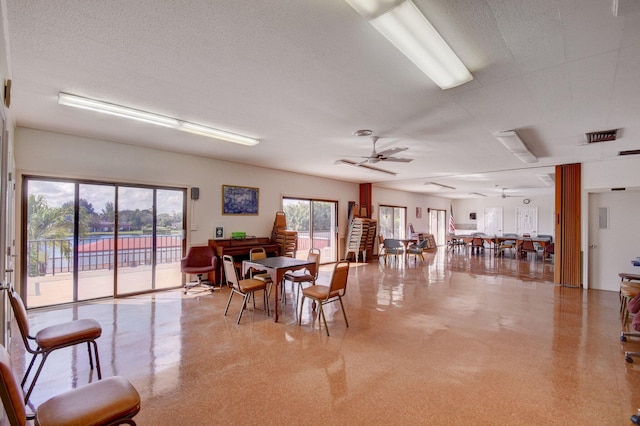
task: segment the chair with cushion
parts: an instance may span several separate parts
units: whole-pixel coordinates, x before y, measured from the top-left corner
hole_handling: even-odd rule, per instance
[[[427,245],[430,241],[428,239],[424,239],[418,244],[414,244],[408,247],[407,252],[408,257],[413,255],[415,261],[416,259],[417,261],[418,255],[420,257],[421,261],[424,261],[424,256],[423,254],[426,249]]]
[[[404,256],[404,247],[400,240],[387,238],[383,241],[384,253],[384,260],[386,265],[389,256],[393,256],[395,261],[399,256]]]
[[[229,255],[223,255],[223,264],[224,270],[228,284],[232,287],[227,304],[223,315],[226,316],[228,310],[233,296],[236,293],[243,297],[243,300],[237,320],[237,324],[239,324],[249,298],[253,295],[254,309],[255,307],[255,292],[262,290],[263,292],[263,302],[269,316],[269,309],[267,293],[267,284],[265,281],[252,278],[239,280],[233,257]]]
[[[302,298],[299,311],[298,320],[298,325],[301,325],[302,312],[305,298],[310,298],[319,305],[319,311],[318,316],[321,316],[326,330],[327,336],[329,336],[329,332],[323,306],[339,300],[347,328],[349,326],[342,300],[346,293],[347,284],[349,269],[349,261],[342,260],[336,263],[333,272],[330,284],[329,286],[316,284],[302,289]]]
[[[272,281],[271,276],[266,270],[262,270],[251,267],[249,270],[249,278],[257,279],[263,281],[268,285],[269,289],[268,293],[270,296],[270,289],[272,285]],[[250,249],[249,258],[251,261],[256,260],[267,259],[267,253],[263,247],[255,247]]]
[[[32,335],[26,309],[22,299],[12,287],[9,291],[9,297],[13,312],[26,350],[33,355],[20,385],[24,387],[39,354],[43,356],[39,364],[23,401],[28,402],[29,398],[49,354],[58,349],[80,344],[87,343],[90,366],[93,370],[93,355],[95,355],[95,361],[98,379],[102,379],[96,340],[102,335],[102,329],[99,323],[93,319],[80,319],[46,327]],[[32,348],[32,342],[36,347]]]
[[[471,253],[473,254],[474,252],[478,254],[480,254],[480,252],[484,252],[485,244],[484,238],[483,238],[479,236],[475,236],[472,238],[471,247]]]
[[[188,290],[192,288],[202,286],[213,292],[214,290],[213,283],[212,283],[202,277],[205,275],[216,270],[217,262],[217,258],[212,248],[208,246],[192,246],[188,251],[187,255],[181,259],[181,273],[187,275],[197,275],[197,280],[193,282],[186,282],[184,288],[184,293],[187,294]]]
[[[25,426],[29,420],[35,419],[35,424],[43,426],[90,425],[111,425],[124,424],[135,425],[133,418],[140,410],[140,397],[137,391],[124,377],[118,376],[111,377],[76,388],[53,397],[38,406],[36,412],[32,415],[28,415],[23,397],[23,393],[14,374],[11,364],[9,355],[5,347],[0,345],[0,395],[4,408],[6,421],[13,426]]]
[[[496,248],[495,255],[498,256],[503,256],[506,250],[513,252],[517,244],[517,234],[505,233],[502,238],[510,238],[508,239],[502,239],[496,238],[495,244]]]
[[[529,238],[525,238],[520,245],[519,249],[520,255],[523,258],[528,258],[528,253],[533,253],[534,255],[534,259],[537,258],[537,251],[533,241]]]
[[[283,279],[283,284],[289,281],[293,285],[297,284],[296,302],[304,283],[314,284],[318,276],[320,261],[320,249],[315,248],[311,248],[308,253],[307,260],[314,263],[314,267],[299,270],[286,272]],[[283,299],[285,298],[284,293],[284,284],[283,287]]]

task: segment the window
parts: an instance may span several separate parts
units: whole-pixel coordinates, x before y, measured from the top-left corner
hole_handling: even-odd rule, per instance
[[[27,307],[45,306],[177,287],[181,285],[180,261],[184,250],[184,222],[186,203],[186,190],[177,188],[143,187],[111,183],[24,177],[25,197],[23,207],[26,217],[23,227],[23,286]]]
[[[284,197],[282,201],[287,223],[287,229],[298,231],[298,246],[296,257],[302,259],[306,259],[310,248],[317,248],[321,250],[321,263],[335,262],[337,258],[337,201],[332,201],[294,198]]]
[[[380,233],[386,238],[404,239],[406,234],[406,207],[389,206],[381,205],[379,207],[379,223]]]

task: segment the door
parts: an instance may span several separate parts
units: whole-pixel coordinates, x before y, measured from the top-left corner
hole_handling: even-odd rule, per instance
[[[537,207],[517,207],[516,210],[516,232],[518,235],[529,234],[533,237],[537,233],[538,217],[538,211]]]
[[[613,291],[619,291],[619,280],[618,273],[622,272],[640,274],[640,267],[634,267],[630,262],[640,255],[638,244],[637,233],[631,231],[637,228],[637,209],[640,205],[640,193],[636,191],[615,191],[613,192],[593,193],[588,195],[589,233],[587,238],[588,242],[588,277],[587,281],[588,288]]]
[[[430,209],[429,219],[430,221],[429,233],[433,234],[437,245],[446,245],[446,233],[447,229],[446,216],[446,210]]]
[[[489,207],[484,209],[484,233],[489,236],[496,235],[501,235],[503,228],[503,211],[501,207]]]

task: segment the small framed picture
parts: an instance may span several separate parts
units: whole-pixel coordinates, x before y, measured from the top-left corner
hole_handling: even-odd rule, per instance
[[[416,207],[416,217],[417,219],[421,219],[422,217],[422,208],[420,207]]]
[[[216,239],[220,239],[224,238],[224,232],[223,227],[216,227],[215,230],[215,237]]]

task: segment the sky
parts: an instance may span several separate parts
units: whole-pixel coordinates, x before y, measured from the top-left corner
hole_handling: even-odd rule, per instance
[[[27,183],[28,195],[37,194],[45,195],[49,207],[59,207],[65,203],[74,200],[75,182],[49,181],[29,179]],[[145,188],[119,186],[119,210],[151,209],[153,201],[153,189]],[[115,204],[115,186],[109,185],[87,184],[82,183],[79,185],[80,197],[85,199],[92,204],[95,212],[100,213],[109,201]],[[158,214],[166,213],[170,214],[182,212],[182,206],[184,190],[177,190],[158,189],[157,193],[158,209]]]

